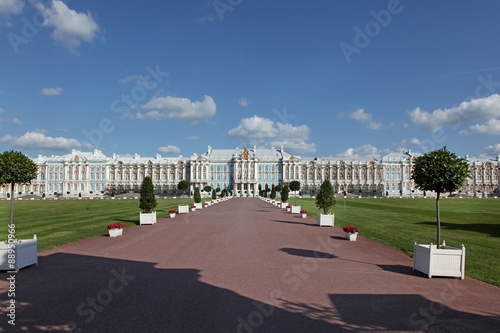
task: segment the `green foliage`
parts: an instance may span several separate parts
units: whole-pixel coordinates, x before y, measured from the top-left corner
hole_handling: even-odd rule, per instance
[[[327,178],[322,184],[318,193],[316,197],[316,205],[318,208],[323,210],[324,214],[327,214],[330,208],[335,206],[336,202],[335,198],[334,197],[333,188],[329,180]]]
[[[288,185],[285,185],[282,190],[281,193],[281,201],[285,203],[286,203],[289,198],[289,189]]]
[[[436,195],[437,242],[438,247],[440,244],[440,230],[441,232],[439,201],[441,193],[456,191],[462,187],[468,176],[468,163],[463,159],[446,149],[445,145],[442,149],[432,151],[416,158],[413,167],[412,176],[417,188],[423,191],[436,191]]]
[[[207,185],[203,187],[203,190],[206,192],[211,192],[212,188],[212,187]]]
[[[214,201],[217,197],[217,195],[215,189],[212,190],[212,195],[211,196]]]
[[[157,203],[154,192],[154,186],[151,177],[147,176],[146,176],[143,181],[141,187],[141,191],[140,204],[139,208],[141,209],[143,213],[151,213],[153,210],[157,205]]]
[[[276,187],[275,185],[275,189],[277,192],[281,192],[282,190],[282,186],[281,185],[277,185]]]
[[[25,184],[30,182],[37,177],[37,165],[28,157],[21,152],[12,150],[10,151],[6,151],[0,155],[0,184],[10,184],[10,188],[12,196],[10,204],[10,225],[13,225],[13,215],[14,193],[14,184]]]
[[[185,191],[189,188],[189,184],[186,180],[182,180],[178,183],[177,188],[177,189],[183,192]]]
[[[194,191],[194,202],[197,203],[201,203],[201,197],[200,190],[197,186]]]
[[[276,190],[274,186],[273,186],[271,191],[270,198],[274,200],[276,197]]]
[[[221,191],[222,190],[218,187],[217,186],[216,191],[217,193]]]

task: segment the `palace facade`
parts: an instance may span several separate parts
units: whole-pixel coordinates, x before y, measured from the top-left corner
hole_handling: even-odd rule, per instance
[[[212,149],[209,145],[207,152],[201,155],[194,154],[189,157],[163,157],[158,154],[154,157],[142,157],[138,154],[122,156],[115,154],[108,156],[96,149],[92,152],[82,152],[74,149],[70,154],[59,156],[39,156],[33,159],[38,167],[38,177],[30,184],[16,185],[15,192],[23,194],[75,196],[97,196],[114,193],[138,192],[145,176],[151,176],[158,194],[175,195],[178,182],[186,179],[190,184],[190,190],[194,191],[195,186],[202,190],[206,185],[216,188],[231,190],[238,195],[257,195],[259,190],[278,185],[284,185],[296,180],[300,182],[302,194],[314,194],[325,179],[330,179],[335,191],[374,196],[400,196],[421,195],[411,180],[412,165],[414,158],[421,155],[409,151],[402,153],[390,153],[380,159],[368,158],[319,157],[309,158],[290,154],[279,148]],[[475,195],[491,195],[499,192],[499,178],[500,156],[495,159],[471,159],[466,155],[470,168],[470,176],[462,190],[462,194]],[[9,190],[9,184],[1,188],[0,197],[5,198]]]

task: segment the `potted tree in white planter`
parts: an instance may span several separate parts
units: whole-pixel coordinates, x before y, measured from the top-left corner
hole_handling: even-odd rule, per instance
[[[194,201],[194,205],[196,209],[202,209],[201,196],[200,190],[197,186],[194,191],[194,195],[193,197]]]
[[[318,193],[316,197],[316,205],[321,211],[322,209],[324,214],[321,214],[318,210],[317,221],[319,226],[334,226],[334,214],[328,214],[329,209],[335,206],[336,202],[333,192],[333,188],[329,180],[327,178],[322,184]]]
[[[189,183],[185,180],[181,180],[178,184],[177,186],[178,190],[179,190],[182,192],[186,191],[189,187]],[[185,205],[179,205],[178,208],[178,213],[181,214],[187,214],[189,211],[189,205],[183,204]]]
[[[289,189],[288,185],[284,185],[281,192],[281,202],[282,200],[281,208],[285,208],[288,206],[287,202],[289,198]]]
[[[300,186],[301,186],[299,181],[293,181],[291,182],[290,183],[290,187],[289,185],[290,190],[295,192],[294,195],[294,205],[292,205],[291,209],[291,213],[295,213],[293,212],[299,213],[301,209],[300,205],[297,205],[296,200],[297,197],[296,194],[297,191],[300,191]]]
[[[465,266],[465,246],[462,244],[461,248],[456,248],[445,246],[445,242],[441,245],[440,211],[439,206],[439,201],[441,193],[452,192],[456,191],[462,187],[468,177],[468,165],[467,161],[457,156],[453,153],[447,150],[446,146],[441,149],[430,152],[416,158],[413,167],[412,176],[417,188],[423,191],[435,191],[436,195],[437,239],[436,245],[430,244],[418,244],[415,240],[414,247],[414,260],[413,269],[427,274],[430,279],[433,276],[447,276],[464,278]]]
[[[156,211],[152,212],[157,205],[157,203],[154,192],[154,186],[151,177],[146,176],[143,181],[141,187],[141,192],[140,203],[139,208],[141,209],[140,218],[140,225],[147,224],[156,224]]]
[[[14,188],[15,184],[25,184],[29,183],[36,178],[38,169],[35,163],[28,157],[21,152],[11,150],[0,154],[0,184],[8,184],[10,187],[10,212],[9,235],[6,237],[7,241],[0,243],[0,270],[8,270],[17,271],[21,268],[34,264],[38,264],[37,255],[37,240],[36,235],[31,239],[25,239],[17,240],[15,233],[15,226],[13,222],[14,198],[15,200]],[[13,249],[15,254],[14,258],[12,258],[12,253]]]

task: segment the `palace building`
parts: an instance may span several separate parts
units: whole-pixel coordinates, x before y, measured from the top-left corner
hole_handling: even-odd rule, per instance
[[[152,178],[157,194],[175,195],[178,182],[186,179],[190,184],[190,190],[194,191],[195,186],[201,189],[207,185],[215,188],[231,190],[235,195],[250,196],[257,195],[259,190],[278,185],[284,185],[296,180],[300,182],[302,194],[315,194],[324,180],[329,178],[336,193],[350,193],[373,196],[403,196],[422,195],[411,180],[412,165],[414,158],[421,155],[409,151],[402,153],[390,153],[380,159],[368,158],[320,157],[309,158],[286,153],[283,148],[258,148],[212,149],[209,145],[207,152],[201,155],[194,154],[189,157],[163,157],[158,154],[154,157],[142,157],[138,154],[122,156],[115,154],[108,156],[96,149],[92,152],[82,152],[74,149],[70,154],[50,157],[40,155],[32,160],[38,165],[38,177],[29,184],[16,185],[15,193],[52,196],[57,195],[73,197],[79,196],[88,197],[114,193],[139,192],[142,181],[147,175]],[[471,159],[466,155],[466,159],[470,166],[470,176],[462,190],[462,194],[477,196],[496,195],[499,191],[499,178],[500,156],[495,159]],[[9,191],[9,185],[4,185],[1,190],[0,197],[4,199]]]

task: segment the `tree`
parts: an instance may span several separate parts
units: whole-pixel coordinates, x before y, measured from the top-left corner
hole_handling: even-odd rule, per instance
[[[440,247],[440,216],[439,201],[441,193],[452,192],[456,191],[462,187],[469,175],[468,166],[467,161],[457,156],[453,153],[447,150],[445,146],[438,150],[432,151],[416,158],[414,162],[412,176],[417,188],[423,191],[432,191],[436,192],[436,206],[437,228],[437,246]]]
[[[216,191],[214,188],[212,191],[212,195],[211,196],[214,201],[217,197]]]
[[[278,184],[279,185],[275,186],[275,188],[277,192],[281,192],[282,190],[282,186]]]
[[[140,198],[140,203],[139,207],[142,211],[142,213],[152,213],[153,209],[157,206],[157,203],[154,192],[154,186],[151,177],[146,176],[143,181],[141,185]]]
[[[281,198],[282,202],[286,203],[289,198],[289,189],[288,185],[285,185],[282,190],[281,193]]]
[[[177,188],[177,189],[181,191],[181,193],[183,193],[189,188],[189,184],[186,180],[182,180],[178,183]]]
[[[212,187],[207,185],[205,186],[204,186],[203,190],[208,193],[209,192],[211,192],[212,188]]]
[[[289,186],[290,190],[295,192],[300,190],[301,186],[299,181],[292,181]],[[296,192],[294,196],[295,198],[295,205],[297,205],[296,202]]]
[[[197,186],[194,191],[194,202],[197,203],[201,203],[201,197],[200,190]]]
[[[0,155],[0,184],[9,184],[11,192],[10,213],[10,226],[13,226],[13,214],[14,188],[15,184],[27,184],[37,177],[37,166],[30,158],[19,151],[6,151]]]
[[[328,179],[326,179],[322,184],[318,193],[316,197],[316,205],[319,209],[323,209],[325,215],[326,214],[327,214],[330,208],[335,206],[336,202],[333,191],[333,187]]]
[[[270,198],[274,200],[276,197],[276,190],[274,186],[273,186],[271,191]]]

